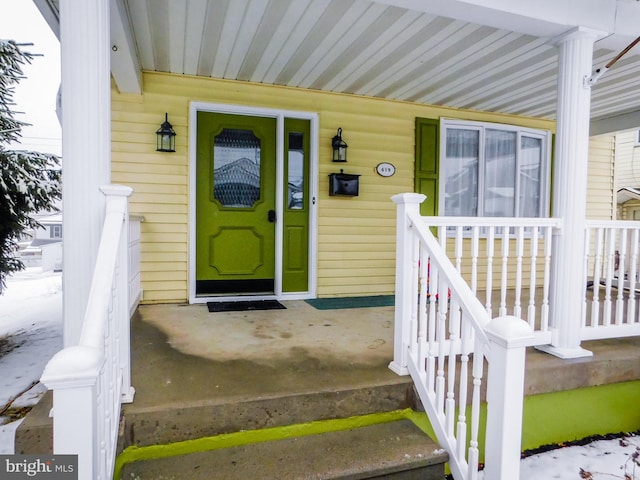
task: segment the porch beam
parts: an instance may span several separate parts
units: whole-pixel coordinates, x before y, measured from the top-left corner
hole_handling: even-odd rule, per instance
[[[96,258],[105,211],[105,199],[98,187],[110,183],[110,51],[109,0],[95,0],[88,2],[78,2],[74,0],[60,0],[62,137],[63,169],[63,237],[63,339],[65,348],[78,344]]]
[[[141,65],[138,57],[129,17],[127,9],[122,0],[111,0],[110,14],[111,48],[111,72],[117,87],[121,93],[142,94],[142,82]]]
[[[581,310],[585,286],[582,282],[584,265],[584,244],[586,209],[590,107],[591,89],[585,80],[591,76],[594,43],[603,33],[580,27],[557,39],[558,55],[558,83],[557,116],[552,213],[554,217],[563,219],[563,231],[553,238],[554,259],[552,265],[550,309],[551,324],[555,331],[551,346],[540,347],[545,351],[561,358],[576,358],[593,355],[580,346]]]
[[[616,33],[633,35],[628,20],[622,21],[615,16],[621,8],[622,2],[615,0],[583,0],[578,8],[573,0],[540,0],[536,2],[510,2],[502,0],[432,0],[428,2],[421,0],[376,0],[377,2],[454,19],[540,37],[554,37],[580,25],[595,29]],[[624,9],[625,14],[637,20],[640,15],[640,8],[636,5]]]

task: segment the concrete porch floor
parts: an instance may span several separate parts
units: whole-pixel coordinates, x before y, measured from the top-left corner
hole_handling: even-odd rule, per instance
[[[297,394],[321,390],[336,391],[356,385],[371,386],[383,383],[406,383],[407,379],[396,376],[387,367],[393,355],[393,307],[383,307],[331,310],[318,310],[303,301],[283,302],[287,309],[276,310],[210,313],[205,305],[141,305],[132,322],[132,382],[136,390],[135,409],[152,408],[163,402],[189,402],[241,400],[287,394]]]
[[[383,383],[408,383],[408,379],[396,375],[387,368],[393,354],[394,307],[383,307],[319,310],[303,301],[284,301],[286,309],[278,310],[209,313],[206,305],[141,305],[132,320],[132,383],[136,389],[135,406],[141,409],[153,408],[163,402],[179,402],[224,401],[324,390],[337,391],[354,385],[371,386]],[[582,342],[582,347],[593,352],[593,357],[563,360],[532,348],[528,349],[525,393],[529,395],[640,379],[640,337]]]

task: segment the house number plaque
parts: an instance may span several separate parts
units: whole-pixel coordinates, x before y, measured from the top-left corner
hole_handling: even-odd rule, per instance
[[[390,177],[394,175],[395,173],[395,166],[389,163],[384,162],[379,164],[376,167],[376,171],[380,176],[385,177]]]

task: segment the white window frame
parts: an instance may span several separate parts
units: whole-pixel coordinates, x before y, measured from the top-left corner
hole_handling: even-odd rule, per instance
[[[552,133],[547,130],[535,129],[513,125],[451,119],[441,119],[440,125],[439,164],[439,215],[446,216],[445,206],[446,178],[445,172],[446,152],[446,136],[448,128],[453,128],[469,130],[476,130],[480,132],[479,147],[478,194],[477,217],[484,217],[484,170],[485,130],[490,129],[517,132],[516,172],[519,172],[521,136],[524,136],[541,139],[542,153],[540,203],[539,208],[540,218],[549,218],[550,206],[551,178],[551,155]],[[517,174],[514,195],[515,204],[514,209],[515,217],[519,217],[519,196],[520,176]]]
[[[62,238],[62,225],[52,224],[50,227],[50,238],[54,239],[57,238]]]

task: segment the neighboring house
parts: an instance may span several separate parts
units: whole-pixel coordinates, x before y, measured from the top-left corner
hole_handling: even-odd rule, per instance
[[[589,76],[637,37],[640,3],[627,1],[593,2],[579,10],[571,0],[544,3],[485,1],[420,2],[411,0],[297,0],[162,2],[120,0],[73,3],[34,0],[61,40],[65,216],[64,268],[68,273],[64,299],[65,347],[77,345],[105,210],[100,186],[112,183],[130,186],[129,212],[142,216],[140,272],[144,303],[197,303],[232,299],[298,299],[398,294],[396,263],[396,207],[389,198],[406,191],[426,194],[421,210],[424,215],[482,218],[522,217],[563,222],[553,233],[553,259],[531,268],[552,271],[551,325],[541,333],[538,345],[565,359],[590,354],[581,348],[581,311],[585,286],[585,219],[615,219],[612,133],[630,128],[640,108],[640,60],[635,50],[592,86]],[[337,172],[354,175],[349,181],[358,183],[358,195],[338,195],[328,179]],[[156,149],[156,130],[166,117],[175,130],[175,149]],[[331,161],[337,132],[348,145],[347,162]],[[396,361],[398,372],[407,369],[403,359]]]
[[[617,194],[617,219],[624,220],[640,220],[640,129],[634,129],[627,131],[618,133],[615,137],[615,190]]]
[[[33,217],[39,222],[40,226],[27,234],[28,241],[23,242],[23,247],[20,251],[21,260],[28,267],[42,267],[44,271],[57,270],[62,270],[62,214],[41,213]]]

